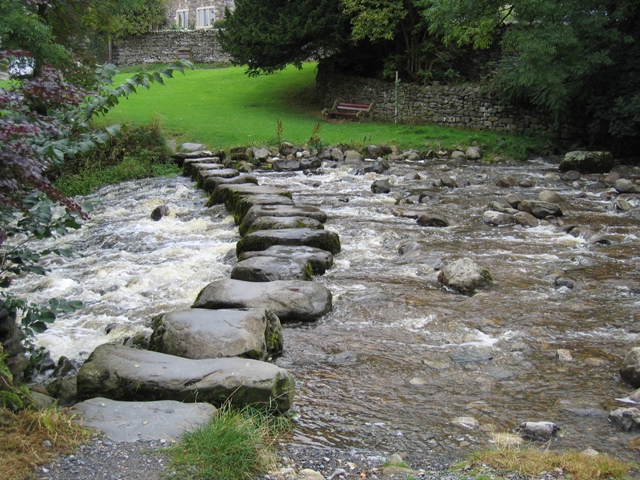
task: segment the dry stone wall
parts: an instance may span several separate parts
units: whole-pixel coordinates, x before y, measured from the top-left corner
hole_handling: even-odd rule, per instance
[[[216,31],[211,29],[202,29],[193,31],[171,30],[132,36],[128,36],[118,39],[114,46],[114,63],[119,66],[137,65],[149,63],[169,63],[178,59],[186,59],[196,63],[212,63],[229,62],[229,56],[222,52],[216,38]]]
[[[396,94],[395,84],[373,79],[332,74],[319,76],[318,91],[325,107],[332,107],[334,100],[357,103],[373,103],[374,118],[378,120],[396,121],[406,124],[433,124],[479,130],[488,130],[511,133],[551,134],[554,130],[551,116],[534,109],[502,103],[499,98],[486,93],[478,86],[455,86],[434,84],[424,86],[400,83]],[[582,136],[582,129],[576,122],[562,126],[554,135],[567,142],[574,141]]]

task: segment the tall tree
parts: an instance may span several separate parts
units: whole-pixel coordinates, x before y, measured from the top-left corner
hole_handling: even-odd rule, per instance
[[[622,141],[639,144],[640,136],[640,98],[639,89],[640,73],[637,64],[638,35],[640,15],[636,1],[629,0],[515,0],[507,6],[499,0],[476,1],[470,0],[424,0],[424,15],[433,33],[441,35],[445,41],[462,45],[470,44],[482,49],[491,43],[491,33],[501,26],[506,26],[501,42],[503,57],[494,76],[495,84],[509,100],[528,101],[555,114],[559,122],[579,108],[579,116],[588,119],[591,137],[595,144],[608,144],[615,147]]]
[[[347,45],[349,30],[348,21],[341,13],[338,0],[238,0],[233,13],[227,10],[225,28],[219,33],[219,40],[224,51],[230,54],[234,63],[248,66],[247,74],[272,73],[292,64],[300,68],[302,62],[335,52]]]

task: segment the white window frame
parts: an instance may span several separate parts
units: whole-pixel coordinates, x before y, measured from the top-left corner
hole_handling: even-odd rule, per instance
[[[180,10],[176,10],[176,24],[179,28],[184,29],[188,29],[189,27],[189,14],[188,9],[184,9]]]
[[[213,24],[215,20],[215,10],[214,6],[208,6],[206,7],[196,8],[196,29],[200,29],[213,28]]]

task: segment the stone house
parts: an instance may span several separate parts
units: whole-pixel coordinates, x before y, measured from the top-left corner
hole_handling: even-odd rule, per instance
[[[212,28],[215,21],[224,18],[225,8],[234,9],[234,0],[168,0],[166,17],[167,25],[171,28],[186,29],[192,30]]]

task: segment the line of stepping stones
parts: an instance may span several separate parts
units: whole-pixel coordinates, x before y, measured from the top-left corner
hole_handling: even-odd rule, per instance
[[[315,207],[295,205],[290,192],[275,187],[258,185],[257,177],[224,167],[209,151],[199,151],[175,156],[185,175],[189,176],[210,195],[207,205],[223,204],[234,217],[242,238],[236,245],[238,261],[229,278],[209,283],[198,295],[191,309],[166,313],[154,318],[149,351],[108,343],[97,347],[82,366],[77,376],[77,398],[84,401],[74,406],[86,425],[98,428],[115,441],[133,441],[176,437],[184,429],[209,420],[216,412],[215,407],[228,402],[235,406],[258,405],[283,413],[291,408],[294,396],[294,378],[288,371],[266,361],[283,349],[282,323],[313,321],[332,310],[332,294],[326,287],[310,281],[313,275],[321,275],[333,265],[333,255],[340,251],[340,240],[336,233],[323,229],[328,215]]]

